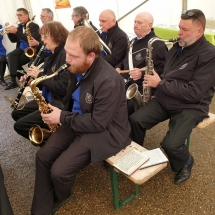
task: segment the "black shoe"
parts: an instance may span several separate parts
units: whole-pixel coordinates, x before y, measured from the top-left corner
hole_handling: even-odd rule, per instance
[[[71,199],[72,193],[71,193],[65,198],[66,199],[61,202],[56,202],[54,205],[52,214],[53,213],[54,214],[55,213],[65,204]]]
[[[188,180],[191,174],[191,170],[194,163],[194,160],[192,156],[190,156],[189,163],[184,166],[180,171],[176,173],[175,180],[174,179],[175,184],[180,184],[185,181]]]
[[[8,84],[3,80],[0,79],[0,85],[5,86]]]
[[[9,82],[4,88],[4,90],[8,90],[19,87],[19,85],[15,82]]]

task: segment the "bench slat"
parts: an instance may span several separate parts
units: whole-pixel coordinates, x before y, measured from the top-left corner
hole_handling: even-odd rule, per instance
[[[209,115],[209,118],[206,118],[195,127],[197,128],[205,128],[206,127],[214,122],[215,122],[215,114],[211,113],[207,114]]]

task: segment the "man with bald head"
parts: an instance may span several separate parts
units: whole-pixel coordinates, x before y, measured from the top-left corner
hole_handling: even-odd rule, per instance
[[[100,26],[102,31],[100,38],[103,40],[107,47],[103,46],[103,48],[102,55],[106,61],[114,67],[119,63],[125,58],[128,45],[128,38],[125,32],[120,29],[116,20],[115,13],[111,10],[107,9],[102,12],[101,13],[99,17]]]
[[[140,68],[146,67],[146,50],[148,46],[148,41],[152,38],[156,36],[152,27],[154,19],[152,15],[148,12],[141,12],[135,17],[134,24],[134,31],[137,37],[131,40],[130,44],[130,48],[125,58],[121,63],[116,66],[116,70],[120,73],[121,70],[130,70],[129,74],[124,75],[124,78],[129,80],[126,85],[127,88],[131,84],[136,83],[141,94],[142,94],[143,90],[142,81],[143,83],[143,78],[145,73],[140,71]],[[165,63],[165,57],[167,53],[167,48],[164,42],[160,41],[156,41],[153,45],[152,58],[154,66],[155,71],[160,75],[162,74]],[[133,100],[128,100],[128,115],[132,114],[134,111],[134,104]]]

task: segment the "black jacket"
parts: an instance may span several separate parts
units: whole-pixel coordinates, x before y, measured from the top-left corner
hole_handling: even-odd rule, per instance
[[[117,153],[126,146],[130,144],[131,141],[129,137],[130,131],[130,127],[127,115],[127,104],[125,96],[125,88],[123,79],[102,57],[98,57],[94,62],[90,69],[86,73],[80,83],[80,104],[82,115],[71,111],[71,108],[66,107],[61,113],[60,121],[62,125],[71,127],[75,133],[81,135],[82,133],[87,134],[91,151],[91,161],[94,162],[103,160]],[[75,82],[71,79],[65,99],[65,103],[71,99],[71,95],[74,90]]]
[[[63,97],[67,94],[66,93],[70,77],[75,79],[76,81],[76,77],[73,75],[71,76],[69,71],[65,70],[56,76],[52,78],[43,81],[37,86],[41,87],[41,85],[45,86],[52,94],[53,101],[54,100],[62,101]],[[54,53],[50,56],[45,59],[44,66],[44,72],[39,73],[38,76],[39,77],[46,75],[48,75],[47,76],[52,74],[64,64],[65,64],[66,54],[64,48],[64,44],[62,44],[55,48]],[[55,101],[50,102],[54,105],[58,106],[58,104],[54,103]]]
[[[105,43],[108,46],[112,53],[110,55],[104,56],[104,59],[110,64],[114,67],[118,64],[125,58],[128,45],[128,38],[125,32],[121,30],[118,26],[117,22],[116,21],[116,25],[109,29],[108,28],[107,35],[105,38],[101,33],[100,37]]]
[[[214,94],[215,78],[215,47],[206,40],[203,35],[200,39],[193,44],[183,49],[182,54],[180,54],[179,49],[179,44],[177,43],[170,50],[167,57],[167,62],[164,69],[164,78],[159,84],[156,91],[156,97],[159,103],[166,109],[172,111],[181,111],[185,109],[193,109],[199,111],[203,116],[207,116],[209,109],[209,105],[211,101]]]
[[[16,34],[9,33],[8,36],[9,40],[13,43],[17,43],[16,46],[16,48],[19,47],[20,42],[20,38],[21,39],[25,41],[28,42],[27,37],[25,33],[23,33],[23,27],[19,24],[18,26],[18,30]],[[39,33],[39,26],[35,23],[33,22],[29,24],[29,26],[32,37],[36,40],[40,41],[41,39],[41,35]],[[26,24],[28,23],[24,24],[24,28],[26,29]]]
[[[157,37],[155,34],[153,28],[149,34],[148,34],[143,38],[137,41],[136,42],[135,37],[130,43],[134,42],[133,43],[133,47],[132,51],[133,55],[132,54],[133,66],[135,68],[142,68],[146,66],[147,66],[146,55],[146,50],[148,47],[148,42],[151,38],[156,37]],[[152,45],[153,49],[152,50],[152,58],[154,66],[155,71],[160,75],[164,72],[163,71],[165,64],[165,60],[168,50],[164,42],[160,41],[154,41]],[[121,63],[116,66],[122,70],[129,70],[128,55],[129,52],[127,50],[127,54],[125,58]],[[142,93],[142,89],[143,89],[142,85],[143,79],[145,73],[143,71],[142,78],[136,81],[130,80],[130,84],[136,83],[138,86],[139,91]],[[126,78],[127,80],[130,74],[126,74],[122,76]]]

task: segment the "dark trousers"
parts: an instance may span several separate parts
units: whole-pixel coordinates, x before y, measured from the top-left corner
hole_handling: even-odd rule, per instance
[[[80,136],[75,136],[73,131],[70,127],[60,126],[57,131],[52,134],[48,140],[38,151],[36,155],[36,175],[34,193],[31,212],[34,214],[47,214],[52,212],[54,203],[59,202],[65,199],[70,193],[75,180],[76,174],[90,163],[90,151],[88,138],[86,133]]]
[[[7,61],[6,60],[6,56],[4,56],[0,55],[0,80],[4,81],[4,77]]]
[[[12,78],[12,77],[17,76],[17,70],[21,69],[21,66],[29,62],[30,60],[25,54],[23,50],[19,48],[16,48],[16,49],[9,53],[8,53],[7,57],[8,55],[8,64],[10,75],[12,76],[11,79],[12,82],[14,82],[14,78]]]
[[[0,215],[12,215],[14,214],[11,207],[8,197],[5,187],[4,182],[4,176],[0,165]]]
[[[169,125],[169,129],[166,134],[166,135],[161,143],[161,145],[168,157],[171,167],[173,171],[178,172],[189,160],[190,154],[186,145],[185,142],[187,138],[191,133],[193,128],[200,122],[205,118],[198,112],[194,110],[172,111],[167,111],[160,105],[156,99],[154,99],[141,108],[129,117],[129,121],[131,126],[131,137],[133,141],[141,145],[143,144],[144,139],[146,131],[159,123],[164,121],[170,118]]]
[[[28,139],[29,139],[29,131],[32,126],[32,125],[36,124],[43,128],[45,127],[46,129],[46,126],[42,120],[41,114],[39,110],[38,111],[38,106],[35,100],[31,100],[33,101],[30,101],[25,105],[24,109],[20,110],[13,110],[11,116],[12,114],[12,118],[16,121],[14,125],[14,130],[20,135]]]

